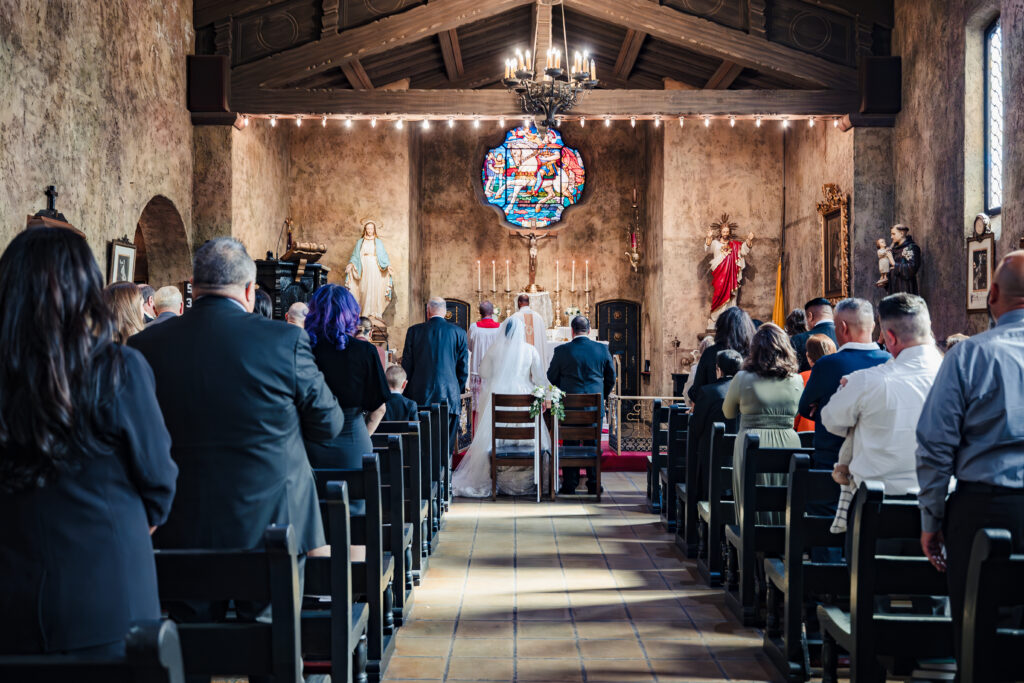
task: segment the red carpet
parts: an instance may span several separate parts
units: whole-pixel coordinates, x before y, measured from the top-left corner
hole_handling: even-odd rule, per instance
[[[610,447],[606,438],[602,443],[602,472],[646,472],[648,452],[623,451],[620,456]],[[453,467],[457,467],[464,454],[459,452],[453,456]]]

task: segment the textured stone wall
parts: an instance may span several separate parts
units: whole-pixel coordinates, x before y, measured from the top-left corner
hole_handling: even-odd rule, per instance
[[[107,242],[125,234],[131,239],[145,207],[155,196],[163,196],[172,204],[186,229],[191,228],[192,194],[192,128],[186,107],[186,55],[193,50],[192,0],[151,0],[113,3],[64,1],[4,0],[0,5],[0,163],[0,242],[5,243],[24,227],[26,215],[45,207],[44,186],[55,184],[59,192],[58,206],[72,223],[84,230],[104,272],[107,268]],[[156,270],[151,257],[150,276],[154,282],[170,281],[178,272]],[[186,239],[187,231],[178,231],[175,240]],[[146,235],[151,252],[157,245]]]
[[[401,351],[406,330],[412,320],[411,311],[421,311],[420,304],[411,300],[412,277],[410,267],[410,232],[415,225],[410,220],[410,178],[408,130],[398,131],[392,126],[370,127],[364,123],[357,128],[309,126],[291,130],[290,167],[287,183],[291,197],[287,210],[293,219],[297,239],[327,244],[327,255],[322,261],[331,268],[330,282],[344,285],[345,269],[365,220],[375,220],[395,273],[395,297],[383,316],[391,331],[390,345]]]
[[[236,130],[227,126],[199,126],[194,129],[193,143],[194,157],[193,202],[193,232],[194,244],[198,247],[208,240],[218,236],[232,235],[232,179],[233,173],[232,146]]]
[[[824,279],[821,229],[817,205],[823,199],[822,188],[825,183],[834,183],[852,199],[854,180],[853,166],[854,150],[854,132],[843,132],[829,125],[821,125],[811,128],[805,125],[795,125],[785,132],[786,202],[786,219],[784,277],[784,288],[787,312],[795,307],[802,307],[807,300],[822,295]]]
[[[673,345],[665,349],[665,336],[666,312],[662,304],[664,292],[664,241],[665,185],[664,181],[665,151],[664,128],[651,131],[645,136],[646,184],[641,222],[643,227],[639,247],[642,257],[640,267],[643,283],[643,307],[641,311],[643,358],[651,360],[651,375],[646,385],[641,386],[645,394],[660,394],[672,387],[666,369],[681,367],[676,358],[668,358],[667,354],[678,354],[683,347],[681,339],[678,347]]]
[[[232,220],[232,235],[241,241],[254,259],[265,258],[268,251],[284,253],[284,238],[281,232],[284,219],[290,214],[290,168],[289,135],[299,133],[282,124],[272,129],[266,121],[254,121],[242,130],[231,128],[232,183],[231,188]]]

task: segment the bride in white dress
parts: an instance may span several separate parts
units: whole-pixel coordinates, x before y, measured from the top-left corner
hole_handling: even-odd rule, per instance
[[[498,338],[488,350],[480,365],[480,373],[483,383],[480,396],[480,411],[477,429],[469,449],[453,475],[453,492],[456,496],[475,497],[491,497],[490,459],[492,436],[491,398],[493,394],[529,394],[538,386],[546,386],[548,383],[540,356],[536,349],[525,341],[525,329],[521,318],[511,316],[500,327]],[[508,495],[524,495],[536,493],[533,467],[499,467],[497,479],[498,491]],[[512,446],[532,453],[534,446],[534,440],[498,441],[500,448]],[[546,429],[541,427],[542,449],[550,449],[550,438]]]

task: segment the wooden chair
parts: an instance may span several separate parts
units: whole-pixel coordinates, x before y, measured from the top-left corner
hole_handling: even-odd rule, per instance
[[[306,557],[304,593],[313,596],[330,596],[330,603],[324,603],[324,609],[303,609],[301,619],[301,633],[307,672],[326,668],[332,680],[344,683],[367,683],[367,637],[369,610],[366,601],[356,601],[353,591],[351,556],[351,531],[348,490],[346,481],[327,482],[319,501],[328,543],[331,548],[331,557],[311,556]]]
[[[659,485],[658,474],[665,463],[668,437],[667,423],[669,416],[669,408],[662,405],[661,399],[656,399],[652,402],[651,445],[651,451],[647,458],[647,496],[649,512],[660,513],[662,502],[662,493]]]
[[[247,601],[270,604],[272,623],[229,621],[177,624],[186,675],[226,677],[247,676],[271,676],[279,683],[299,683],[302,679],[299,589],[295,536],[291,526],[270,525],[263,536],[264,547],[259,550],[156,550],[155,555],[159,594],[162,602],[196,602]]]
[[[684,404],[680,403],[670,406],[669,411],[666,466],[659,471],[659,487],[662,496],[661,517],[668,532],[675,532],[676,528],[677,489],[686,490],[687,470],[686,471],[689,415]]]
[[[431,522],[428,540],[428,553],[432,554],[436,550],[437,536],[440,529],[440,521],[442,506],[440,495],[440,457],[438,453],[438,438],[436,432],[437,421],[434,411],[430,409],[421,409],[418,414],[421,427],[421,439],[425,442],[428,453],[428,458],[424,460],[423,476],[427,479],[428,495]]]
[[[850,653],[850,683],[885,682],[887,670],[901,676],[911,673],[917,660],[953,657],[952,621],[947,617],[879,608],[876,598],[924,596],[928,598],[948,595],[946,575],[934,569],[920,551],[920,510],[915,496],[885,500],[883,484],[868,480],[860,486],[851,505],[847,533],[853,533],[849,612],[838,606],[818,605],[817,613],[823,635],[822,652],[823,683],[837,683],[837,645]],[[895,554],[884,546],[901,542],[907,549],[906,554]]]
[[[764,558],[767,589],[767,616],[763,649],[787,681],[806,681],[811,677],[810,660],[820,654],[820,636],[816,634],[814,612],[817,602],[835,603],[839,599],[847,598],[849,591],[849,572],[845,562],[815,562],[810,559],[812,548],[842,548],[846,535],[830,533],[833,515],[823,516],[808,514],[806,509],[808,500],[825,500],[839,492],[829,470],[812,470],[810,456],[798,453],[791,458],[786,511],[786,529],[785,550],[781,558]],[[813,617],[807,621],[804,614]]]
[[[171,620],[148,620],[134,623],[126,637],[126,655],[124,659],[100,660],[69,656],[41,655],[0,655],[0,680],[13,682],[28,681],[42,683],[184,683],[185,677],[177,626]]]
[[[528,394],[493,394],[491,399],[492,421],[492,446],[490,460],[492,491],[492,500],[496,500],[497,490],[497,474],[499,466],[510,466],[535,467],[535,453],[532,445],[498,447],[498,440],[534,440],[540,438],[536,418],[529,415],[534,398]]]
[[[594,467],[596,479],[596,501],[601,502],[601,439],[602,435],[601,404],[601,394],[568,394],[562,399],[566,418],[559,424],[559,437],[563,444],[567,441],[576,441],[589,442],[585,445],[552,445],[557,451],[556,461],[561,469],[588,467]],[[552,463],[552,498],[554,498],[557,481],[556,465]]]
[[[755,580],[765,557],[781,556],[785,549],[786,527],[781,523],[768,523],[757,520],[761,513],[778,513],[781,518],[786,509],[788,490],[786,485],[757,483],[758,474],[789,474],[791,456],[798,453],[811,454],[812,449],[790,448],[761,448],[758,434],[746,434],[743,453],[742,508],[738,512],[736,523],[725,526],[725,533],[728,555],[726,590],[726,605],[746,626],[764,624],[763,612],[765,585]]]
[[[1024,554],[1012,555],[1013,544],[1010,532],[1003,529],[981,529],[975,536],[968,570],[959,671],[961,683],[991,683],[1021,679],[1020,653],[1024,650],[1024,629],[1008,628],[999,626],[999,608],[1024,606]]]
[[[429,463],[429,447],[421,437],[420,422],[381,422],[373,436],[375,445],[379,445],[381,437],[388,434],[396,434],[402,439],[403,465],[406,474],[405,491],[407,504],[406,515],[413,524],[413,548],[411,566],[411,574],[415,585],[419,585],[428,565],[429,557],[430,517],[430,481],[424,474],[423,462]]]
[[[735,516],[733,499],[725,493],[732,488],[732,473],[733,451],[736,435],[725,433],[725,423],[714,423],[709,448],[708,499],[697,502],[698,528],[697,570],[707,585],[713,587],[721,585],[724,577],[724,529],[727,524],[732,524]]]
[[[328,482],[343,481],[347,484],[350,498],[351,544],[365,546],[365,561],[352,563],[353,595],[368,604],[367,651],[367,672],[370,680],[376,683],[383,675],[395,647],[394,630],[393,596],[395,573],[395,560],[391,553],[384,550],[380,468],[376,453],[363,456],[362,469],[314,469],[318,493],[323,498]]]
[[[393,616],[395,626],[400,627],[411,612],[413,595],[412,554],[414,532],[411,515],[407,517],[408,503],[406,493],[404,460],[400,437],[396,435],[373,435],[374,451],[378,456],[381,467],[382,531],[384,552],[392,554],[395,564],[395,572]]]

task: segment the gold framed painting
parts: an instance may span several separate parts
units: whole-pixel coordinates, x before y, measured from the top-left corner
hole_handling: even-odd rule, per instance
[[[817,204],[821,232],[822,284],[822,296],[834,303],[849,296],[849,198],[836,184],[824,184],[822,190],[825,200]]]
[[[995,255],[994,235],[990,232],[968,238],[967,243],[967,311],[983,311],[987,310],[988,295],[991,288]]]

